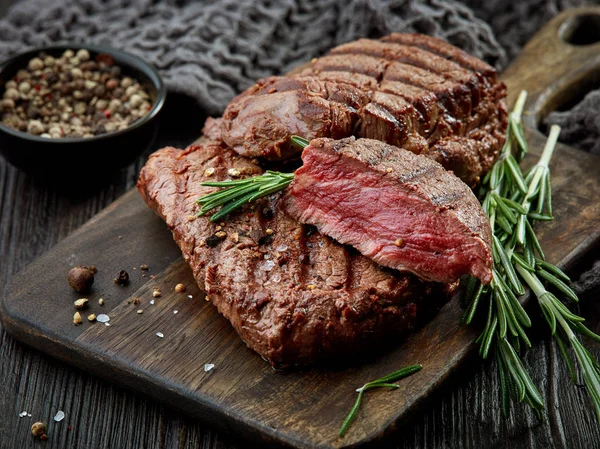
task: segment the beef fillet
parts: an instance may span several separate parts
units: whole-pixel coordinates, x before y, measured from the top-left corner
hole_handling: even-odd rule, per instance
[[[412,275],[382,268],[365,256],[322,235],[312,227],[303,225],[286,215],[280,193],[261,199],[230,215],[220,228],[207,217],[194,218],[197,198],[215,190],[200,185],[203,181],[229,179],[228,171],[232,169],[240,172],[242,176],[253,176],[263,172],[258,166],[230,151],[213,143],[202,146],[194,145],[183,151],[167,147],[154,153],[142,170],[137,186],[147,204],[165,220],[200,286],[207,292],[207,297],[230,322],[247,345],[275,366],[285,367],[356,352],[382,342],[390,342],[414,328],[418,322],[431,316],[448,298],[453,286],[423,281]]]
[[[498,81],[496,71],[484,62],[437,38],[415,34],[393,34],[379,40],[361,39],[332,49],[328,55],[315,59],[310,66],[295,76],[265,78],[234,99],[226,109],[221,119],[209,121],[205,131],[207,137],[224,142],[228,147],[245,156],[276,159],[289,157],[300,150],[290,145],[289,137],[295,133],[309,140],[318,137],[340,138],[353,136],[377,139],[435,159],[471,186],[478,182],[481,175],[489,170],[497,158],[504,139],[507,123],[504,84]]]
[[[461,275],[470,274],[487,283],[492,279],[491,232],[489,222],[476,197],[468,186],[433,160],[376,140],[351,138],[339,140],[321,138],[313,140],[302,152],[303,166],[296,171],[294,178],[285,195],[286,210],[295,219],[302,223],[315,225],[322,234],[329,236],[341,243],[350,245],[380,265],[413,273],[423,279],[438,282],[455,282]]]

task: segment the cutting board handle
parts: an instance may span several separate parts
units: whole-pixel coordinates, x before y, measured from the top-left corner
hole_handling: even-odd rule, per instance
[[[513,104],[521,90],[513,88],[519,86],[529,92],[528,100],[525,106],[524,125],[529,128],[537,130],[539,122],[549,113],[575,98],[579,98],[588,91],[600,85],[600,6],[569,9],[556,16],[537,32],[506,71],[502,74],[502,78],[508,85],[513,87],[508,94],[509,106]]]

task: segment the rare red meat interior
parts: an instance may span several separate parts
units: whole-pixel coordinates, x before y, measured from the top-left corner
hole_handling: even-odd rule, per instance
[[[353,246],[364,255],[383,266],[414,274],[427,281],[454,282],[462,275],[470,274],[487,283],[492,279],[491,232],[488,220],[477,199],[468,186],[433,160],[376,140],[351,138],[339,140],[321,138],[313,140],[302,152],[303,166],[298,169],[285,197],[287,212],[297,221],[316,226],[322,234],[330,236],[341,243]]]

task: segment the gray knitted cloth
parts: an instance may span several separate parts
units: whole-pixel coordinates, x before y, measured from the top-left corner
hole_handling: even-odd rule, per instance
[[[180,0],[153,1],[149,0],[25,0],[16,3],[0,23],[0,61],[27,48],[65,42],[106,44],[138,55],[154,64],[161,72],[170,90],[192,96],[210,114],[219,114],[234,95],[252,84],[257,78],[282,73],[325,52],[333,46],[361,37],[376,37],[393,32],[419,32],[441,37],[501,69],[516,55],[520,48],[543,23],[565,8],[584,4],[581,0],[464,0],[464,4],[451,0],[227,0],[199,2]],[[582,102],[570,111],[553,113],[546,118],[547,123],[558,123],[563,127],[562,140],[600,154],[600,91],[589,93]],[[600,284],[600,262],[574,287],[580,292],[597,289]]]
[[[162,73],[169,89],[193,96],[210,114],[218,114],[237,93],[253,84],[257,78],[284,72],[325,52],[333,46],[364,36],[379,36],[394,31],[417,31],[443,37],[479,57],[501,66],[507,63],[506,54],[495,39],[491,30],[483,21],[476,19],[468,7],[453,1],[428,0],[424,1],[342,0],[223,0],[215,2],[149,1],[110,0],[103,2],[88,0],[63,1],[53,0],[26,0],[16,4],[0,24],[0,60],[26,47],[46,45],[53,42],[84,42],[111,45],[138,55],[154,64]]]

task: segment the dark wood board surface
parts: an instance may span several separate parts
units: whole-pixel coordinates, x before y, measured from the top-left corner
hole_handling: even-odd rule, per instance
[[[193,283],[188,270],[178,260],[178,252],[164,226],[143,205],[134,192],[127,195],[13,279],[5,295],[5,326],[19,338],[73,364],[148,393],[225,427],[252,416],[263,428],[263,435],[278,437],[286,430],[280,423],[287,421],[288,435],[308,435],[317,439],[334,436],[340,421],[352,401],[352,387],[391,369],[424,353],[432,363],[420,360],[429,368],[403,383],[404,390],[391,395],[373,395],[365,405],[379,413],[364,413],[348,438],[333,444],[349,444],[371,435],[379,436],[386,413],[395,420],[399,410],[407,410],[426,396],[468,353],[474,332],[457,326],[460,311],[455,303],[449,305],[423,330],[398,349],[360,366],[340,371],[312,370],[289,374],[275,373],[239,341],[227,323],[191,287]],[[561,146],[553,163],[556,215],[562,219],[543,228],[543,238],[551,260],[572,264],[598,240],[598,181],[600,177],[598,159]],[[93,298],[107,297],[106,311],[111,310],[111,328],[97,324],[75,327],[71,324],[73,295],[64,282],[65,267],[77,263],[94,263],[101,268]],[[519,70],[509,69],[506,76],[508,84],[526,88],[535,94],[528,106],[539,104],[540,98],[553,98],[535,93],[535,85],[519,82]],[[122,267],[134,274],[131,286],[124,289],[112,284],[113,273]],[[151,284],[130,268],[148,262],[153,273],[168,269]],[[171,294],[172,286],[186,277],[193,299]],[[151,309],[148,291],[155,282],[163,284],[163,298]],[[206,411],[218,406],[224,404],[244,416],[230,415],[223,419]],[[144,298],[142,315],[138,315],[126,299],[136,295]],[[594,67],[594,54],[588,53],[579,61]],[[204,373],[200,367],[209,362],[217,366],[209,373]],[[540,137],[534,131],[531,137],[539,151]],[[163,340],[154,335],[158,330],[166,334]],[[569,59],[571,69],[576,70],[575,60]],[[99,313],[99,305],[90,309]],[[529,78],[536,81],[542,74]],[[164,378],[177,380],[165,383]]]

